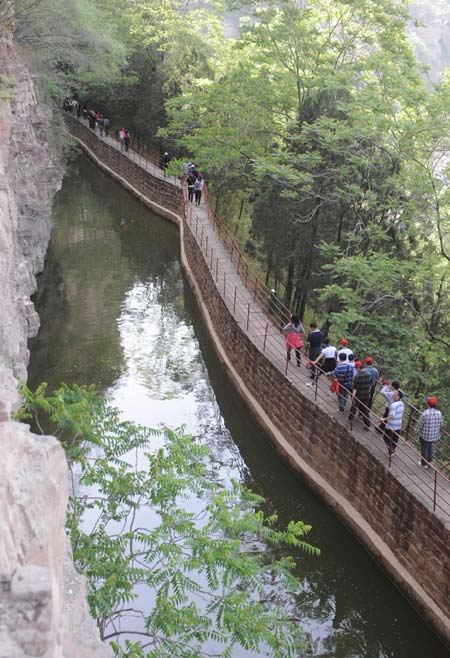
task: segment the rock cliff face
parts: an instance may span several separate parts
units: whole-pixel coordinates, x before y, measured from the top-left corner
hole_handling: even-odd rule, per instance
[[[450,44],[449,40],[450,30],[450,0],[420,0],[420,2],[411,2],[410,9],[412,16],[419,23],[410,25],[410,37],[415,49],[419,61],[429,67],[428,78],[434,82],[439,80],[443,70],[450,65]]]
[[[52,199],[61,182],[62,164],[52,143],[52,116],[38,106],[31,74],[7,35],[0,35],[0,437],[2,456],[0,463],[0,658],[24,658],[35,656],[46,658],[93,658],[105,655],[87,611],[84,584],[74,570],[64,529],[68,490],[68,471],[63,450],[54,438],[33,435],[27,427],[11,420],[11,412],[19,405],[18,382],[25,379],[28,360],[27,339],[37,333],[39,320],[30,297],[35,289],[35,273],[42,269],[50,231],[50,215]]]

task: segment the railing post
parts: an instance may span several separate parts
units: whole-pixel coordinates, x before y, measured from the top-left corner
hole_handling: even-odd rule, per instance
[[[437,477],[438,473],[436,469],[434,471],[434,486],[433,505],[433,511],[437,510],[436,509],[437,488]]]
[[[211,273],[213,273],[213,254],[214,250],[212,246],[211,250],[211,254],[210,265]]]
[[[235,314],[236,302],[237,290],[237,286],[235,286],[234,296],[233,307],[233,314]]]
[[[250,312],[250,307],[251,305],[252,304],[248,303],[248,307],[247,320],[247,332],[249,329]]]
[[[224,269],[223,286],[223,297],[225,301],[226,287],[226,272]]]
[[[217,256],[216,263],[216,284],[218,281],[218,272],[219,260]]]
[[[267,337],[268,329],[268,322],[266,322],[266,325],[264,338],[263,349],[263,353],[265,350]]]
[[[197,238],[198,232],[198,215],[196,215],[196,234],[195,234]]]
[[[237,267],[237,272],[239,275],[240,264],[241,258],[241,254],[239,250],[239,255]]]
[[[256,275],[255,274],[255,278],[254,295],[254,301],[256,301],[257,287],[258,280]]]
[[[208,256],[208,237],[209,237],[207,234],[206,239],[206,259]]]
[[[248,266],[246,262],[245,265],[245,286],[247,289],[247,280],[248,270]]]
[[[204,227],[202,225],[201,235],[200,246],[202,249],[203,239],[203,235]]]
[[[316,402],[317,400],[318,382],[319,379],[317,371],[316,370],[315,383],[315,396],[314,398]]]

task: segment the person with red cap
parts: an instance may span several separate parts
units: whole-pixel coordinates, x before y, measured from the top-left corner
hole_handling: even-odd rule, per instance
[[[349,421],[353,420],[357,409],[362,413],[365,429],[368,432],[370,428],[369,408],[368,408],[371,386],[371,374],[365,370],[365,365],[360,361],[356,361],[355,366],[357,369],[357,373],[353,380],[353,397],[352,404],[349,416]]]
[[[421,458],[420,465],[426,468],[431,464],[433,456],[433,443],[440,439],[443,419],[442,413],[436,408],[438,401],[435,396],[430,396],[427,400],[428,407],[421,415],[417,424],[417,431],[420,437],[421,453]]]
[[[348,363],[349,361],[348,357],[353,354],[352,350],[348,347],[348,340],[344,338],[342,338],[339,342],[340,348],[338,351],[338,361],[344,363]],[[340,354],[344,354],[346,355],[346,359],[342,361],[339,356]]]
[[[371,374],[371,389],[369,401],[369,406],[370,410],[372,408],[373,400],[374,395],[377,381],[379,376],[378,370],[373,365],[373,358],[369,356],[364,359],[366,365],[365,370]]]

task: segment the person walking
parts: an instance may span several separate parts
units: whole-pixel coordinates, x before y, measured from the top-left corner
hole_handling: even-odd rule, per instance
[[[199,174],[194,184],[195,200],[195,204],[196,206],[200,206],[204,182],[202,176]]]
[[[88,117],[89,125],[90,129],[94,131],[95,133],[96,118],[96,114],[94,110],[90,109],[89,111],[88,109]]]
[[[340,347],[338,351],[338,359],[340,354],[345,354],[346,357],[345,362],[349,362],[349,356],[353,356],[353,352],[348,346],[348,340],[344,338],[342,338],[339,342]]]
[[[397,380],[393,380],[391,386],[387,381],[383,381],[382,389],[380,389],[380,393],[385,397],[387,401],[387,405],[383,413],[382,419],[378,427],[376,428],[378,432],[384,433],[386,426],[386,420],[389,414],[390,406],[393,400],[393,395],[395,391],[400,390],[400,384]],[[402,396],[403,398],[403,391]]]
[[[131,137],[130,133],[126,130],[125,131],[124,140],[124,144],[125,152],[129,152],[129,148]]]
[[[195,178],[192,174],[189,174],[187,178],[187,180],[188,198],[189,202],[193,202],[194,198],[194,194]]]
[[[433,443],[439,440],[441,435],[441,430],[443,419],[442,413],[436,408],[438,401],[435,396],[430,396],[427,400],[428,408],[421,414],[416,428],[420,438],[421,452],[421,461],[418,463],[426,469],[432,463],[433,455]]]
[[[98,114],[96,120],[98,128],[100,133],[100,137],[103,137],[104,131],[104,119],[102,114]]]
[[[125,147],[125,140],[126,132],[125,128],[121,128],[119,131],[119,139],[120,147],[122,151],[126,150]]]
[[[353,397],[352,404],[348,420],[353,421],[357,409],[361,413],[366,431],[369,431],[370,427],[370,421],[368,404],[370,395],[371,383],[371,377],[370,373],[366,371],[364,363],[360,361],[356,361],[355,366],[357,369],[357,373],[353,380]]]
[[[320,360],[321,364],[320,369],[318,372],[318,377],[324,372],[327,374],[335,369],[337,365],[337,351],[335,347],[330,344],[330,339],[326,336],[323,341],[323,347],[321,352],[317,358],[312,365],[316,365]]]
[[[311,367],[311,371],[310,375],[311,379],[315,379],[316,369],[314,363],[317,358],[320,354],[322,350],[322,342],[324,338],[324,334],[317,327],[316,321],[309,324],[310,331],[307,338],[307,342],[309,346],[309,359],[312,364]]]
[[[103,121],[104,125],[104,130],[105,138],[106,136],[107,138],[110,125],[110,119],[106,117],[105,117]]]
[[[161,168],[165,171],[167,168],[170,162],[171,158],[168,152],[167,151],[163,153],[160,159],[160,164]]]
[[[371,385],[371,389],[369,401],[369,406],[370,410],[372,408],[374,393],[375,395],[376,384],[378,380],[379,374],[378,370],[373,365],[373,358],[369,356],[364,359],[366,366],[366,371],[370,373],[372,378]]]
[[[386,399],[391,400],[389,407],[389,412],[386,418],[386,423],[384,431],[384,440],[388,448],[390,458],[395,452],[397,446],[399,435],[401,429],[404,411],[403,392],[399,389],[389,390],[391,389],[387,385],[382,387],[380,392]]]
[[[354,374],[354,370],[352,365],[346,362],[346,355],[341,353],[338,357],[338,363],[335,369],[327,375],[334,377],[338,380],[339,387],[338,394],[338,409],[340,413],[344,413],[348,395],[352,393],[352,389]]]
[[[297,315],[293,314],[291,317],[291,322],[285,325],[282,330],[286,337],[287,360],[289,361],[291,357],[291,353],[292,347],[295,351],[297,366],[300,367],[301,363],[301,350],[304,345],[300,334],[305,334],[305,330]]]

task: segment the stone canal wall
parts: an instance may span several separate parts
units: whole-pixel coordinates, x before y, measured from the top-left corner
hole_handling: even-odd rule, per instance
[[[102,142],[83,125],[70,120],[71,130],[91,157],[102,167],[156,212],[178,223],[180,228],[182,263],[199,303],[200,308],[221,362],[257,420],[279,452],[302,475],[361,541],[419,611],[434,627],[443,639],[450,645],[450,570],[449,527],[435,515],[364,445],[356,441],[346,427],[339,423],[316,403],[305,396],[255,346],[223,300],[202,252],[185,219],[181,187],[141,169],[113,147]]]

